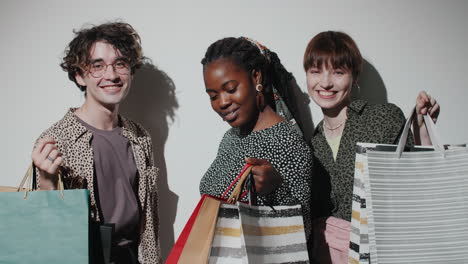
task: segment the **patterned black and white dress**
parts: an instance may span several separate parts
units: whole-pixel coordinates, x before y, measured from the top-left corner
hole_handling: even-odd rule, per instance
[[[201,180],[200,185],[200,193],[217,197],[221,197],[227,188],[239,173],[245,164],[245,158],[250,157],[264,159],[268,160],[283,178],[282,184],[273,192],[265,196],[258,195],[257,200],[257,205],[290,205],[301,204],[303,210],[306,235],[310,235],[310,207],[311,187],[312,153],[308,145],[302,137],[289,122],[283,121],[269,128],[259,131],[255,131],[243,136],[238,128],[232,128],[226,132],[220,144],[217,156]],[[241,200],[246,201],[248,197],[245,197]],[[232,190],[227,193],[228,198]]]

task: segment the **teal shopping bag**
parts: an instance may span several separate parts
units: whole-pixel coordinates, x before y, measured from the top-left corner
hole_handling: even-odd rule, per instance
[[[88,246],[89,192],[85,189],[74,189],[72,190],[44,191],[12,192],[0,192],[0,263],[4,264],[9,263],[88,263]]]

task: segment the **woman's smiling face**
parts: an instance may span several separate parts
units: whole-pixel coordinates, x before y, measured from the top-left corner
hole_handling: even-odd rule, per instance
[[[314,66],[309,68],[306,73],[308,93],[317,105],[318,105],[323,109],[332,110],[349,104],[351,100],[351,89],[353,82],[352,74],[348,69],[342,68],[333,68],[330,63],[323,63],[321,67],[316,67]]]
[[[217,113],[227,122],[233,127],[238,127],[242,128],[255,122],[259,113],[256,102],[256,91],[254,87],[252,75],[234,63],[233,60],[223,58],[213,61],[204,67],[204,80],[207,94],[209,95],[212,108]]]

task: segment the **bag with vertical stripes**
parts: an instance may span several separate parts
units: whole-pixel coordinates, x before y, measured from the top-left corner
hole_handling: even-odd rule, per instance
[[[410,151],[403,151],[411,122],[414,115],[413,111],[405,126],[398,146],[367,144],[359,144],[357,149],[351,223],[352,227],[349,259],[349,263],[468,263],[468,149],[465,145],[453,146],[445,146],[441,144],[434,124],[429,116],[423,116],[433,145],[431,148],[415,148]]]

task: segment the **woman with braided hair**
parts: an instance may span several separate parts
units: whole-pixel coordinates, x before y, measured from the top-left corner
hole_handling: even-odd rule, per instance
[[[217,41],[210,45],[202,61],[205,86],[213,110],[232,127],[225,134],[220,144],[217,156],[200,182],[200,193],[220,197],[239,173],[246,163],[253,165],[252,172],[255,190],[257,194],[257,205],[302,205],[307,241],[310,233],[310,211],[312,154],[300,131],[301,124],[294,122],[297,112],[293,99],[289,95],[293,85],[296,85],[293,76],[284,68],[276,54],[258,43],[243,37],[238,38],[225,38]],[[247,201],[246,196],[240,201]]]

